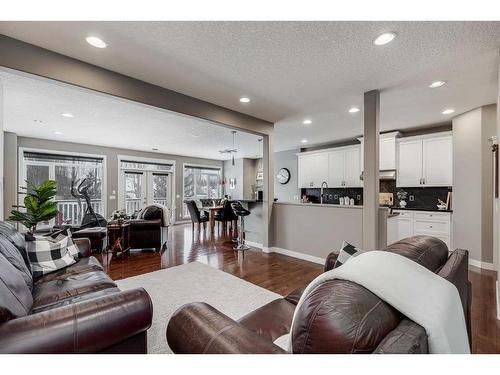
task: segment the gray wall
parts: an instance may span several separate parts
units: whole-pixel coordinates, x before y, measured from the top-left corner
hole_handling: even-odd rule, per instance
[[[222,167],[223,162],[214,160],[205,159],[148,152],[144,152],[117,148],[113,148],[83,144],[62,142],[32,138],[22,137],[17,137],[17,147],[21,147],[81,153],[105,155],[107,159],[107,217],[113,211],[117,209],[118,199],[109,199],[112,191],[115,190],[118,194],[118,155],[127,155],[139,157],[171,160],[175,160],[176,164],[175,175],[175,195],[176,221],[181,220],[182,210],[183,176],[183,164],[188,163]],[[15,134],[9,132],[5,139],[5,148],[11,154],[14,148]],[[17,151],[15,159],[12,155],[6,156],[6,168],[11,168],[17,171]],[[9,194],[10,201],[5,203],[10,207],[16,202],[12,200],[12,194]],[[16,182],[9,181],[10,186],[9,189],[13,188],[17,189]]]
[[[278,201],[289,202],[297,202],[300,198],[300,191],[298,187],[298,158],[296,154],[300,152],[300,149],[295,149],[293,150],[288,150],[274,153],[274,197],[278,199]],[[281,168],[286,168],[290,170],[291,176],[290,180],[285,186],[276,181],[276,175]]]
[[[3,120],[4,116],[3,99],[3,87],[1,79],[0,81],[0,192],[4,192],[4,151],[4,142],[3,140],[4,136],[3,127],[4,129]],[[0,195],[0,220],[3,220],[5,207],[4,202],[4,193]]]
[[[256,172],[260,162],[261,164],[263,159],[236,158],[234,167],[230,160],[224,162],[225,193],[235,199],[255,199],[254,190],[255,192],[256,178]],[[236,181],[235,189],[229,189],[229,180],[234,177]]]
[[[493,262],[493,227],[492,156],[489,138],[496,134],[496,105],[490,105],[473,110],[458,116],[453,119],[453,221],[453,248],[465,248],[470,251],[470,258],[474,260],[489,263]]]
[[[18,181],[18,166],[17,159],[18,153],[17,138],[16,134],[8,132],[4,132],[4,151],[3,155],[4,175],[4,191],[3,198],[5,203],[3,208],[5,218],[9,217],[12,205],[17,203]]]

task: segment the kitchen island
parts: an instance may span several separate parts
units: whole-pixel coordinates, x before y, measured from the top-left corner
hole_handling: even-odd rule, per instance
[[[340,249],[343,240],[362,248],[363,228],[363,206],[359,205],[350,206],[344,205],[285,202],[274,202],[271,220],[272,233],[271,246],[267,251],[280,253],[319,263],[324,263],[325,258],[331,251]],[[379,248],[386,247],[386,241],[388,208],[381,207],[379,211]]]

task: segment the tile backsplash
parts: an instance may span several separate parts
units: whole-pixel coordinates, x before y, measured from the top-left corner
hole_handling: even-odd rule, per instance
[[[438,198],[446,202],[448,192],[452,191],[451,187],[423,187],[401,188],[396,188],[396,181],[392,180],[380,180],[380,192],[394,193],[394,205],[398,207],[399,203],[396,193],[402,190],[408,192],[407,204],[407,208],[422,208],[435,209],[436,207]],[[339,204],[339,198],[347,195],[355,200],[355,205],[363,205],[363,188],[327,188],[323,190],[325,194],[324,203],[333,204]],[[309,201],[316,203],[320,202],[320,188],[308,188],[306,189],[301,189],[301,197],[306,194]]]

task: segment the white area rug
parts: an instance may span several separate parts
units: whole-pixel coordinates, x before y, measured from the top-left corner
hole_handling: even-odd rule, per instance
[[[255,309],[281,296],[231,275],[201,263],[194,262],[187,264],[117,281],[118,286],[121,290],[143,287],[149,294],[153,302],[153,319],[152,326],[148,331],[148,353],[172,353],[166,342],[166,329],[170,318],[177,309],[186,303],[195,302],[206,302],[233,319],[238,319]]]

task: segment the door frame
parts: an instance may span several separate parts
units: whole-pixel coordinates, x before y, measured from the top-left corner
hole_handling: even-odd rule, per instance
[[[118,181],[117,202],[117,209],[121,210],[125,209],[124,202],[124,182],[122,178],[122,172],[127,170],[134,171],[149,172],[142,169],[126,168],[121,168],[121,162],[124,160],[131,160],[145,163],[168,164],[172,164],[172,171],[164,171],[163,172],[170,175],[170,182],[172,186],[170,190],[171,218],[173,224],[175,224],[176,208],[175,201],[176,193],[176,177],[175,173],[176,169],[176,161],[171,159],[151,158],[134,156],[132,155],[117,155],[117,177]],[[146,177],[148,178],[148,174],[146,173]],[[157,171],[161,173],[162,171]]]

